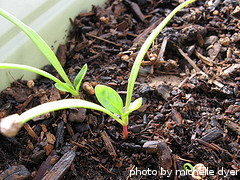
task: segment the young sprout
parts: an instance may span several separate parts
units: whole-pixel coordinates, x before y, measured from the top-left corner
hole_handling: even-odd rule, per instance
[[[62,82],[52,75],[44,71],[37,68],[25,65],[16,64],[8,63],[0,63],[0,69],[4,69],[8,68],[15,69],[21,69],[33,72],[41,75],[52,80],[56,83],[55,85],[59,90],[71,93],[75,98],[79,98],[79,90],[81,82],[86,73],[87,69],[87,65],[85,64],[74,80],[74,87],[72,84],[66,74],[59,61],[54,53],[44,40],[32,29],[21,21],[6,11],[0,8],[0,15],[2,16],[20,28],[25,34],[29,36],[29,37],[37,47],[48,60],[56,70],[65,82]]]
[[[133,111],[138,109],[141,105],[142,104],[142,100],[143,99],[139,98],[132,103],[131,102],[134,85],[138,74],[141,63],[147,51],[151,45],[154,40],[157,36],[170,20],[176,13],[178,11],[182,8],[191,3],[195,1],[196,0],[188,0],[178,6],[159,24],[153,31],[146,40],[142,46],[136,58],[132,68],[128,83],[126,102],[125,107],[125,112],[123,109],[123,102],[121,98],[116,91],[111,88],[108,87],[103,85],[97,85],[95,88],[95,93],[99,102],[107,109],[113,113],[119,115],[121,115],[122,119],[122,123],[120,123],[123,127],[123,135],[125,139],[128,137],[128,132],[127,128],[128,122],[128,117],[129,113]]]
[[[127,128],[128,122],[128,117],[131,112],[137,110],[142,104],[142,99],[141,97],[137,99],[131,103],[132,95],[134,86],[142,60],[145,54],[155,38],[178,10],[179,10],[195,0],[188,0],[175,8],[156,28],[150,35],[142,46],[134,63],[131,72],[128,84],[127,94],[125,108],[123,106],[123,102],[119,94],[113,89],[109,87],[102,85],[97,85],[95,88],[95,93],[98,100],[102,106],[84,100],[76,99],[68,99],[51,102],[46,103],[33,108],[27,111],[20,115],[17,114],[3,118],[0,123],[0,132],[8,136],[13,136],[17,134],[17,133],[24,123],[35,117],[45,113],[62,109],[69,108],[83,108],[92,109],[104,112],[113,118],[119,123],[123,126],[123,135],[125,139],[128,137],[128,132]],[[66,81],[66,83],[59,84],[59,80],[51,75],[52,80],[53,78],[60,87],[56,85],[60,90],[61,88],[74,91],[73,86]],[[81,84],[81,81],[86,72],[81,70],[79,74],[76,78],[74,84],[77,90],[79,88],[79,81]],[[15,65],[15,67],[21,69],[25,68],[28,70],[32,67]],[[41,70],[37,70],[39,74],[50,77],[47,73]],[[117,115],[121,115],[121,119],[117,116]],[[9,68],[11,64],[5,67]],[[1,10],[0,14],[2,14]]]
[[[101,106],[91,102],[85,100],[77,99],[63,99],[65,100],[61,100],[50,102],[45,103],[32,108],[26,111],[20,115],[16,114],[11,115],[1,119],[0,124],[0,132],[4,135],[10,137],[15,136],[24,124],[33,118],[49,112],[55,111],[68,108],[83,108],[96,110],[101,111],[107,114],[112,117],[118,122],[121,124],[125,125],[122,121],[122,120],[108,110]]]
[[[199,163],[194,166],[194,167],[189,163],[185,163],[183,167],[185,171],[187,171],[189,175],[191,175],[193,179],[200,180],[202,180],[207,174],[207,170],[205,166],[203,165],[205,164]]]

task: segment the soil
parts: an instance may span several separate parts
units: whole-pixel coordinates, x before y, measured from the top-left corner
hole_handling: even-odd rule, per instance
[[[201,162],[208,170],[205,179],[240,179],[240,173],[240,107],[240,64],[240,17],[240,8],[238,0],[209,0],[203,1],[199,0],[178,12],[163,30],[155,40],[144,58],[135,86],[132,100],[142,96],[143,102],[141,108],[130,114],[128,130],[129,130],[129,139],[123,140],[121,125],[105,114],[97,111],[81,109],[68,109],[46,114],[28,122],[16,137],[10,138],[0,135],[0,179],[154,179],[192,179],[183,169],[184,164],[189,163],[193,166]],[[69,38],[66,44],[59,46],[57,56],[72,81],[84,64],[88,64],[88,70],[80,91],[81,98],[98,104],[93,88],[98,84],[103,84],[113,88],[125,99],[129,75],[135,58],[142,44],[151,31],[182,1],[154,0],[109,0],[106,4],[106,8],[94,7],[91,12],[79,14],[72,22],[72,29],[69,34]],[[20,114],[28,109],[43,103],[60,99],[71,98],[70,94],[58,91],[51,80],[40,77],[32,81],[18,80],[0,94],[0,118],[16,113]],[[43,69],[59,77],[55,70],[49,65]]]

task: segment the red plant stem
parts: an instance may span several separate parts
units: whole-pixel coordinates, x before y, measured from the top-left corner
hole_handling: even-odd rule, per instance
[[[123,138],[126,139],[128,138],[128,127],[127,126],[123,126]]]

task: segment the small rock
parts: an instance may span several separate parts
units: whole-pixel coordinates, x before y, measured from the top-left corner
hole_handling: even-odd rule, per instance
[[[128,67],[126,62],[122,62],[120,65],[120,68],[123,69],[127,69],[127,67]]]
[[[142,94],[144,94],[150,91],[150,86],[148,85],[144,85],[140,87],[139,92]]]
[[[42,162],[46,155],[46,151],[42,149],[42,150],[35,152],[34,151],[34,155],[33,153],[30,158],[32,159],[30,160],[32,160],[37,163],[38,163]]]
[[[70,109],[70,112],[68,120],[72,122],[80,122],[80,123],[84,122],[84,121],[86,118],[86,113],[87,109],[81,108],[77,109]]]
[[[139,133],[145,125],[143,124],[139,124],[131,126],[130,125],[129,130],[135,133]]]
[[[224,46],[228,46],[230,43],[230,39],[227,37],[221,37],[223,38],[219,38],[221,39],[219,40],[222,45]]]
[[[34,86],[34,81],[32,80],[29,80],[27,83],[27,85],[31,90]]]
[[[232,13],[232,15],[238,18],[239,20],[240,14],[240,6],[237,6]]]
[[[145,66],[139,69],[139,75],[142,76],[148,76],[146,75],[151,74],[152,68],[152,66]]]
[[[121,58],[122,61],[129,62],[130,57],[127,55],[122,55]]]
[[[235,42],[234,43],[239,41],[240,39],[240,32],[237,33],[237,32],[233,34],[230,39],[231,39],[231,42]]]
[[[210,37],[206,37],[205,40],[204,46],[207,47],[211,45],[212,45],[218,41],[218,37],[216,36],[208,36]]]
[[[165,98],[166,102],[170,96],[170,92],[169,94],[170,88],[167,86],[163,85],[159,85],[157,89],[158,94],[162,96],[164,100]]]
[[[148,141],[144,143],[143,148],[149,153],[156,153],[157,148],[157,144],[161,141]]]
[[[75,128],[74,128],[76,132],[82,133],[82,132],[90,130],[89,129],[89,125],[87,124],[79,124],[75,125]]]
[[[153,119],[156,121],[158,120],[162,120],[164,117],[165,116],[161,113],[157,113],[156,117],[155,115]]]
[[[213,13],[214,17],[215,16],[219,14],[219,11],[218,10],[214,10]]]
[[[222,45],[220,43],[216,43],[208,50],[208,54],[211,60],[214,60],[217,56],[221,50],[222,49]]]

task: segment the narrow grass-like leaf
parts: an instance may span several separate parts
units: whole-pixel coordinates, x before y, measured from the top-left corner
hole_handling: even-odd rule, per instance
[[[99,105],[96,104],[88,101],[77,99],[66,99],[62,100],[45,103],[30,109],[21,114],[19,118],[20,118],[21,123],[23,124],[32,119],[33,118],[45,113],[63,109],[70,108],[84,108],[96,110],[101,111],[107,114],[113,118],[119,123],[124,126],[128,125],[126,124],[120,119],[115,115],[108,110]]]
[[[75,78],[74,81],[74,85],[76,89],[77,92],[79,92],[80,87],[82,80],[86,74],[88,66],[87,68],[87,64],[86,63]]]
[[[123,103],[121,98],[117,92],[113,89],[109,87],[102,85],[97,85],[95,88],[95,93],[98,100],[101,104],[103,106],[110,111],[116,114],[121,115],[123,114]]]
[[[32,29],[28,26],[12,15],[6,11],[0,8],[0,15],[2,16],[20,28],[33,42],[43,54],[49,61],[57,71],[62,78],[63,78],[65,82],[71,85],[71,83],[65,72],[62,67],[55,54],[54,53],[44,40]]]
[[[16,64],[10,63],[0,63],[0,69],[20,69],[29,71],[33,72],[50,79],[54,81],[55,82],[60,85],[69,92],[75,96],[77,96],[78,95],[72,87],[71,89],[69,85],[67,86],[61,81],[54,76],[47,72],[37,68],[25,65]]]
[[[184,7],[189,4],[195,1],[196,0],[188,0],[179,5],[163,20],[152,32],[148,37],[142,46],[136,58],[132,67],[131,72],[129,79],[127,91],[126,105],[125,106],[127,110],[130,105],[131,100],[134,86],[139,70],[141,63],[147,51],[151,45],[153,41],[161,31],[176,13],[177,12]]]
[[[130,105],[127,110],[124,114],[129,114],[131,112],[136,110],[141,107],[142,103],[142,98],[141,97],[137,99],[131,103],[130,104]]]

